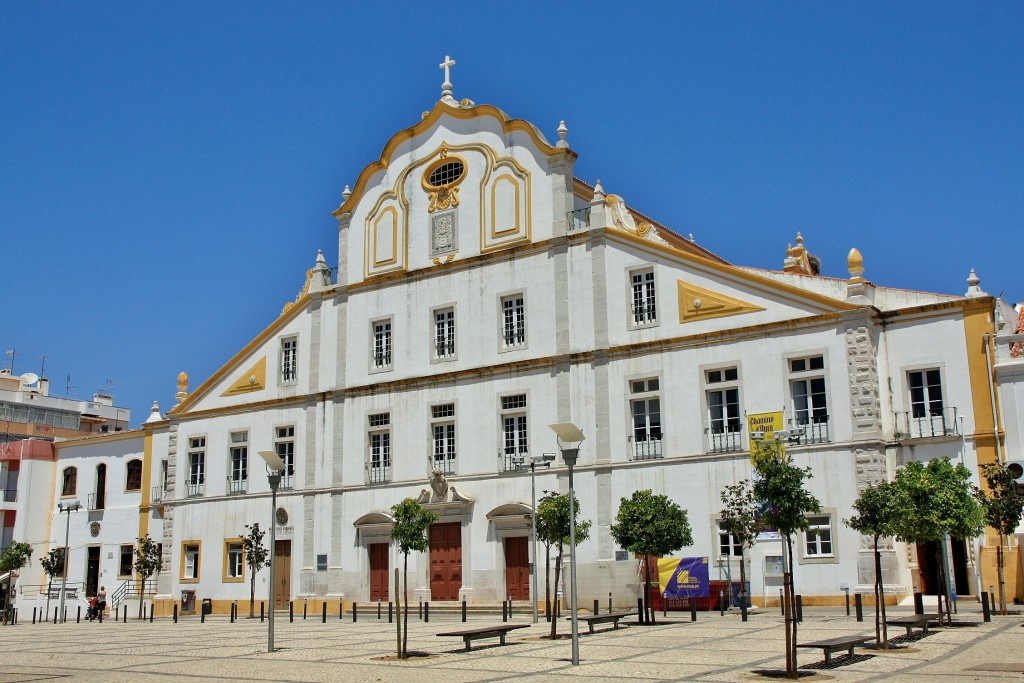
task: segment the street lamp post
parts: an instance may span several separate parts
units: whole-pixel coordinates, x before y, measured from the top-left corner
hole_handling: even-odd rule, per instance
[[[62,561],[62,583],[59,615],[64,615],[67,575],[69,564],[69,544],[70,512],[77,511],[81,508],[80,502],[76,500],[66,504],[62,503],[58,503],[58,513],[67,513],[65,536],[65,542]]]
[[[570,548],[571,610],[572,644],[572,665],[579,665],[579,634],[577,609],[578,605],[575,543],[575,510],[573,469],[578,457],[579,445],[585,438],[581,430],[575,424],[566,422],[549,425],[556,435],[556,440],[564,461],[568,469]]]
[[[532,611],[534,624],[538,623],[537,590],[537,561],[536,502],[535,469],[538,463],[548,467],[555,458],[554,453],[545,453],[541,455],[532,455],[529,459],[529,465],[521,464],[516,467],[521,470],[528,467],[531,473],[531,496],[532,500],[531,529],[531,535],[532,555],[530,568],[531,572],[531,594],[533,605]]]
[[[268,653],[275,652],[274,639],[275,587],[275,576],[276,514],[276,497],[285,463],[275,451],[258,451],[259,455],[263,458],[266,463],[268,474],[268,481],[271,491],[271,496],[270,547],[270,559],[269,566],[270,570],[268,638]]]

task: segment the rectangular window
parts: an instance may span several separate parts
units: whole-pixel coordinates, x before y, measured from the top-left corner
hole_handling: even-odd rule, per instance
[[[630,381],[630,404],[632,424],[632,459],[637,460],[657,459],[662,457],[662,431],[660,413],[659,380],[655,378]]]
[[[76,495],[77,483],[77,468],[72,466],[70,467],[66,467],[63,471],[62,496],[72,496]]]
[[[187,541],[182,544],[182,580],[190,582],[198,581],[200,577],[200,559],[201,547],[198,542],[191,541]]]
[[[381,483],[389,481],[391,468],[390,413],[379,413],[368,416],[370,430],[368,434],[369,456],[369,483]]]
[[[189,468],[186,481],[187,497],[196,497],[204,495],[205,483],[205,452],[206,442],[205,437],[194,437],[189,439],[188,466]]]
[[[120,546],[120,556],[118,577],[129,577],[133,574],[134,556],[134,546],[129,544]]]
[[[825,443],[829,441],[829,420],[824,372],[824,357],[819,355],[803,358],[789,359],[790,379],[790,386],[793,403],[793,422],[790,441],[798,444]]]
[[[244,550],[243,543],[238,540],[226,541],[225,548],[225,579],[236,579],[240,580],[244,578]]]
[[[719,528],[718,532],[719,544],[719,556],[731,556],[742,557],[743,553],[742,544],[730,533]]]
[[[454,358],[456,349],[455,336],[455,312],[453,308],[434,310],[434,358],[440,360]]]
[[[141,489],[142,475],[142,461],[137,459],[132,459],[127,462],[126,467],[126,478],[125,491],[137,491]]]
[[[294,383],[297,379],[297,340],[294,336],[281,340],[280,367],[280,375],[282,383]]]
[[[500,398],[500,415],[503,437],[504,466],[507,471],[514,471],[520,465],[527,463],[529,452],[527,398],[525,394],[505,396]]]
[[[502,339],[504,348],[513,348],[525,345],[526,339],[525,301],[523,293],[501,298],[502,316]]]
[[[941,371],[938,367],[919,370],[909,371],[907,377],[910,411],[904,415],[899,415],[900,431],[914,438],[921,438],[945,436],[959,433],[955,408],[945,406]]]
[[[372,365],[374,370],[383,370],[390,369],[392,365],[392,325],[390,320],[373,322]]]
[[[808,517],[809,527],[805,533],[805,558],[828,557],[833,556],[831,519],[829,515]]]
[[[285,467],[281,474],[281,480],[279,488],[283,490],[289,490],[294,488],[294,426],[276,427],[275,434],[275,449],[277,454],[284,463]]]
[[[456,447],[454,418],[455,412],[454,403],[431,406],[431,424],[433,439],[433,468],[439,470],[448,476],[456,473]]]
[[[741,437],[741,416],[739,398],[738,369],[733,367],[705,371],[706,395],[708,414],[708,426],[706,430],[709,438],[711,452],[726,452],[740,450],[742,446]]]
[[[247,486],[248,452],[248,432],[242,431],[240,432],[232,432],[230,436],[231,444],[229,452],[228,494],[246,494]]]
[[[632,311],[632,320],[633,326],[644,326],[657,322],[655,282],[655,275],[652,267],[639,271],[633,271],[630,275],[631,279]]]

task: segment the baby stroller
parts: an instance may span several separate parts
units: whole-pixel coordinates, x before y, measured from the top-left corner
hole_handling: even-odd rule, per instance
[[[87,621],[91,621],[97,618],[98,614],[98,601],[96,597],[93,597],[89,604],[87,611],[86,617]]]

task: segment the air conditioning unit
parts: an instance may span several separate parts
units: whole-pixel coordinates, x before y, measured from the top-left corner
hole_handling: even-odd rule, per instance
[[[766,434],[762,431],[750,431],[750,439],[756,441],[764,440]]]
[[[1006,470],[1013,476],[1018,485],[1024,485],[1024,461],[1017,460],[1015,461],[1006,461]]]

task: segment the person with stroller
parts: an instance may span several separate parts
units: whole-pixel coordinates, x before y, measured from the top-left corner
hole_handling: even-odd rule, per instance
[[[86,617],[87,621],[91,621],[96,618],[97,612],[98,599],[95,595],[91,600],[88,608]]]

